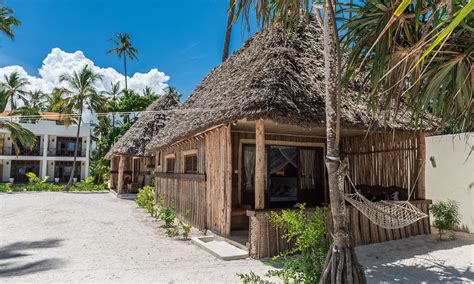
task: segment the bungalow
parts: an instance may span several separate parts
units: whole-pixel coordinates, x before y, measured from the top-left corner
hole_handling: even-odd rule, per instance
[[[168,115],[166,112],[178,106],[179,102],[179,98],[177,94],[173,92],[169,92],[151,104],[132,126],[117,142],[110,150],[105,157],[111,161],[110,182],[110,188],[120,194],[127,192],[132,193],[136,191],[143,186],[152,184],[152,174],[155,164],[155,159],[153,154],[145,151],[145,145],[153,136],[157,134],[164,125]]]
[[[207,229],[248,246],[251,257],[258,258],[276,255],[289,245],[281,237],[282,232],[274,228],[266,217],[268,212],[294,207],[304,202],[308,208],[328,203],[328,188],[324,161],[326,144],[324,82],[324,61],[321,31],[315,22],[300,26],[293,38],[285,39],[280,28],[265,29],[255,35],[227,60],[209,73],[188,99],[151,140],[146,147],[156,155],[156,194],[164,196],[166,203],[174,207],[179,216],[201,229]],[[356,186],[371,200],[390,199],[396,191],[399,199],[407,198],[409,189],[416,183],[413,204],[426,213],[429,201],[425,200],[424,175],[424,133],[415,131],[407,112],[394,112],[393,119],[386,120],[380,115],[376,115],[356,99],[365,89],[355,80],[341,96],[341,155],[349,159],[351,177]],[[375,225],[353,207],[347,205],[347,219],[356,245],[372,243],[430,233],[429,221],[425,218],[406,228],[389,230]],[[347,186],[347,193],[353,192]]]

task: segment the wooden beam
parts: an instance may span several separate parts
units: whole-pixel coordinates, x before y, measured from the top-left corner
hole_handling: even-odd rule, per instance
[[[264,121],[261,119],[256,121],[256,143],[255,154],[256,158],[255,167],[255,209],[265,209],[265,196],[264,194],[265,186],[265,132]]]
[[[112,189],[116,189],[117,181],[117,172],[118,174],[116,167],[117,169],[117,161],[116,163],[117,158],[116,157],[112,157],[111,159],[111,163],[110,180],[110,188]]]
[[[424,132],[419,132],[417,136],[417,142],[418,146],[417,155],[417,171],[416,173],[417,175],[419,170],[419,175],[417,183],[417,191],[415,197],[418,199],[425,199],[425,175],[426,153],[426,147],[425,136]]]
[[[120,194],[122,193],[124,184],[124,173],[125,161],[126,157],[122,156],[120,156],[119,161],[118,174],[117,189],[117,193]]]

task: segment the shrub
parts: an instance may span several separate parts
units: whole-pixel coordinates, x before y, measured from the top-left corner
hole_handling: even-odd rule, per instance
[[[166,235],[169,237],[174,237],[178,235],[179,234],[179,230],[178,227],[174,226],[167,228],[166,229]]]
[[[237,273],[237,275],[241,280],[243,284],[269,284],[272,282],[263,279],[262,277],[258,275],[253,272],[249,272],[251,273],[245,274]]]
[[[165,228],[170,228],[174,227],[174,223],[176,216],[174,209],[171,207],[163,207],[165,208],[161,208],[159,214],[159,218],[165,222],[166,223],[162,226]]]
[[[136,204],[140,207],[148,209],[151,206],[149,205],[154,206],[154,197],[155,195],[154,188],[149,186],[144,186],[143,188],[139,189],[139,191],[135,200]]]
[[[12,187],[10,183],[3,183],[5,184],[0,184],[0,192],[12,192]]]
[[[49,178],[49,176],[47,176],[43,179],[39,178],[34,172],[29,172],[25,175],[30,179],[36,184],[41,184],[46,183]]]
[[[185,224],[183,220],[180,219],[179,222],[179,227],[181,230],[181,234],[180,234],[183,238],[184,240],[188,240],[189,238],[189,234],[192,227],[192,225],[190,224]]]
[[[94,177],[89,177],[84,180],[76,183],[73,185],[72,189],[76,191],[102,191],[107,189],[107,185],[105,183],[97,184],[94,183],[95,180]]]
[[[272,212],[269,216],[270,221],[277,227],[286,233],[282,236],[288,242],[294,244],[294,248],[288,250],[273,258],[271,262],[282,267],[282,270],[271,270],[264,276],[269,277],[277,277],[283,280],[284,283],[318,283],[323,270],[325,259],[329,246],[327,235],[326,221],[328,208],[315,208],[313,212],[307,215],[304,204],[299,206],[299,210],[282,210],[281,213],[276,212]],[[259,276],[251,273],[238,276],[246,283],[269,283]]]
[[[442,235],[448,230],[453,230],[456,226],[460,224],[461,220],[460,221],[459,207],[458,203],[452,200],[446,201],[440,201],[436,202],[431,206],[430,210],[434,218],[434,222],[433,223],[435,227],[439,230],[439,239],[442,240]],[[453,238],[455,237],[454,232],[451,237]]]

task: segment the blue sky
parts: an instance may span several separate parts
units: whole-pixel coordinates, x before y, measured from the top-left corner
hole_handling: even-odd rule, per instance
[[[17,18],[22,21],[22,25],[16,29],[16,36],[13,42],[0,36],[0,67],[12,65],[21,65],[31,76],[38,76],[38,69],[42,66],[42,62],[54,47],[69,53],[79,50],[97,66],[102,68],[111,67],[122,73],[123,66],[116,56],[109,56],[104,53],[113,46],[108,40],[117,32],[127,32],[131,34],[134,46],[139,50],[139,61],[128,63],[128,76],[136,72],[145,73],[155,67],[171,78],[168,83],[176,87],[186,98],[212,68],[218,65],[221,59],[226,20],[227,0],[88,0],[3,0],[4,5],[13,9]],[[238,22],[234,27],[231,45],[232,50],[238,49],[249,36],[245,29]]]

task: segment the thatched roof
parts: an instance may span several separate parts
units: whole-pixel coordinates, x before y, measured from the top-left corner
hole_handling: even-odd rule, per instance
[[[173,92],[169,92],[158,99],[149,106],[146,110],[122,137],[117,142],[111,149],[106,156],[106,157],[110,159],[112,155],[147,156],[152,154],[145,151],[147,143],[156,135],[158,134],[160,130],[165,124],[170,115],[168,111],[176,108],[179,104],[179,98],[177,94]]]
[[[322,31],[315,21],[307,25],[302,25],[290,40],[285,37],[280,29],[275,27],[264,29],[256,34],[228,59],[219,66],[211,71],[194,91],[187,101],[181,106],[180,110],[148,145],[149,149],[166,146],[217,125],[244,119],[252,120],[262,118],[285,124],[316,127],[325,125],[324,74],[324,64]],[[386,127],[406,130],[411,128],[411,118],[405,114],[390,122],[372,115],[365,105],[357,104],[357,96],[363,87],[352,81],[350,87],[342,94],[341,126],[346,128],[373,129]]]

